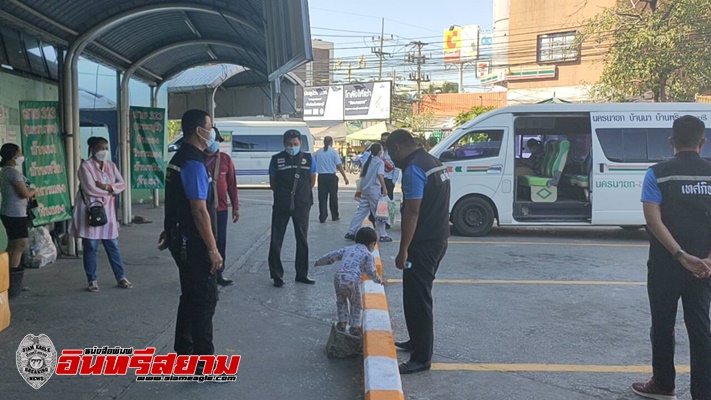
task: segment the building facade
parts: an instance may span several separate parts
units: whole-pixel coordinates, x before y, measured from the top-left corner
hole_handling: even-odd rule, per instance
[[[615,6],[616,0],[495,0],[495,19],[507,22],[495,27],[494,53],[501,55],[494,59],[493,73],[482,79],[482,83],[500,90],[507,90],[508,104],[534,103],[555,97],[574,102],[588,101],[588,87],[601,77],[606,46],[587,41],[576,46],[576,36],[586,21],[599,13],[601,9]],[[508,19],[501,17],[508,10]]]
[[[308,63],[292,71],[304,82],[305,87],[322,86],[327,86],[334,82],[334,72],[331,64],[331,60],[334,56],[334,43],[317,39],[313,39],[312,42],[314,61]],[[303,116],[303,87],[297,87],[295,106],[297,116]]]

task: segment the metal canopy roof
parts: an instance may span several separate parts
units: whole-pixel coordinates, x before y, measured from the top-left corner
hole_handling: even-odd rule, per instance
[[[167,83],[169,93],[180,93],[207,90],[213,90],[221,86],[226,88],[244,86],[256,86],[268,83],[267,78],[263,75],[247,68],[238,65],[228,64],[218,64],[214,65],[192,68],[181,73]],[[297,77],[295,73],[288,73],[284,77],[296,85],[304,86],[304,82]]]
[[[266,78],[281,74],[312,58],[306,0],[117,0],[0,0],[0,20],[15,26],[19,29],[36,35],[46,41],[66,48],[96,34],[82,55],[124,71],[138,61],[144,61],[134,76],[147,82],[159,84],[189,68],[210,63],[223,62],[244,66]]]

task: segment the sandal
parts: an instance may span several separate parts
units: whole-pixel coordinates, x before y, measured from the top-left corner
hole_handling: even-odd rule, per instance
[[[393,239],[391,237],[387,236],[381,236],[379,242],[386,243],[393,242]]]
[[[349,330],[349,332],[352,336],[356,336],[357,337],[362,336],[362,328],[351,327]]]
[[[89,292],[99,292],[99,288],[98,283],[97,281],[91,281],[88,286],[87,289]]]
[[[125,278],[122,278],[122,279],[118,281],[117,286],[120,287],[118,288],[129,289],[133,288],[133,284]]]

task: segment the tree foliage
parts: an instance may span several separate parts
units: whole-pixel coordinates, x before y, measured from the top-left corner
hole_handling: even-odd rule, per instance
[[[476,106],[465,112],[460,112],[455,119],[455,124],[458,126],[462,125],[472,119],[491,110],[495,109],[495,107],[487,106]]]
[[[707,45],[711,30],[711,0],[664,0],[657,3],[654,9],[647,7],[649,3],[643,0],[618,0],[616,6],[605,10],[585,23],[578,38],[578,45],[582,46],[583,54],[604,55],[604,68],[600,81],[591,87],[591,96],[600,101],[624,101],[632,97],[639,97],[651,92],[655,101],[692,101],[695,94],[711,89],[711,46]]]

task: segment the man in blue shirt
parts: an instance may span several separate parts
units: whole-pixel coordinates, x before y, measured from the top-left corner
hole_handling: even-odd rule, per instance
[[[333,221],[339,221],[338,194],[338,178],[335,171],[338,171],[343,177],[347,186],[349,182],[343,167],[341,158],[337,151],[333,148],[333,138],[327,135],[324,139],[324,148],[316,152],[315,155],[318,177],[319,222],[324,223],[328,217],[328,206],[330,205],[331,216]],[[328,202],[330,196],[330,204]]]
[[[181,124],[185,139],[183,144],[169,163],[166,175],[166,196],[164,230],[160,237],[159,250],[169,249],[179,268],[181,292],[176,325],[174,349],[178,355],[214,355],[212,320],[218,299],[216,272],[221,266],[223,261],[217,247],[215,236],[215,222],[211,215],[215,213],[216,200],[209,187],[208,172],[205,163],[207,149],[214,151],[217,146],[215,140],[216,134],[212,127],[212,121],[207,113],[201,110],[188,110],[183,115]]]
[[[285,233],[289,220],[293,221],[297,245],[295,262],[296,276],[296,282],[311,284],[316,283],[308,277],[309,262],[308,231],[310,210],[313,203],[313,194],[312,190],[316,181],[316,164],[311,155],[301,150],[301,135],[299,131],[291,129],[284,133],[284,144],[285,150],[274,155],[271,160],[269,168],[270,182],[274,200],[271,225],[271,239],[268,260],[271,278],[274,282],[274,287],[282,287],[284,270],[281,259],[281,250]]]
[[[652,330],[651,334],[653,378],[646,382],[633,383],[632,390],[639,396],[654,399],[676,399],[675,382],[676,375],[674,359],[675,347],[674,335],[679,299],[683,302],[684,320],[688,332],[691,358],[691,395],[694,400],[711,400],[711,326],[709,315],[711,300],[711,164],[700,156],[701,149],[706,143],[704,122],[693,116],[684,116],[674,121],[670,141],[674,149],[674,158],[652,166],[645,176],[641,200],[650,240],[647,289],[652,320]]]
[[[403,270],[403,305],[409,341],[395,343],[399,349],[411,352],[410,360],[398,366],[401,374],[410,374],[430,369],[434,343],[432,285],[441,261],[447,251],[449,232],[449,216],[450,182],[446,167],[437,159],[418,146],[410,133],[405,130],[395,130],[387,138],[386,145],[390,155],[396,166],[403,170],[403,195],[404,199],[400,248],[396,260],[396,268]],[[406,268],[408,261],[411,266]]]

